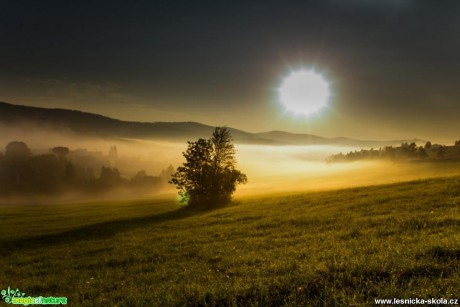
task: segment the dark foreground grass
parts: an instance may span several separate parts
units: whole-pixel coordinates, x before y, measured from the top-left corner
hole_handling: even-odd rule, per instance
[[[278,197],[257,198],[240,200],[232,207],[210,211],[178,211],[174,202],[157,201],[69,204],[49,206],[0,207],[0,289],[17,288],[31,296],[66,296],[71,306],[227,306],[272,306],[295,305],[317,306],[374,305],[374,298],[460,298],[460,177],[454,177],[370,187]]]

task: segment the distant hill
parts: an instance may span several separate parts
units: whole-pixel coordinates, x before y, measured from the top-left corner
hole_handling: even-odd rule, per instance
[[[304,145],[308,144],[321,145],[336,145],[356,147],[369,147],[392,146],[399,145],[404,142],[425,142],[419,139],[403,140],[380,141],[372,140],[359,140],[345,137],[327,138],[309,134],[300,134],[292,133],[281,131],[271,131],[269,132],[256,133],[257,136],[280,143],[288,144],[293,145]]]
[[[123,121],[96,114],[73,110],[44,108],[16,105],[0,102],[0,123],[12,126],[32,125],[41,128],[60,130],[67,129],[79,134],[97,137],[148,139],[183,141],[210,137],[214,127],[195,122],[145,122]],[[390,145],[398,145],[404,142],[416,142],[421,140],[366,141],[341,137],[337,138],[326,138],[308,134],[298,134],[280,131],[276,131],[257,133],[251,133],[229,127],[236,143],[249,144],[280,145],[336,145],[362,147],[374,147]]]

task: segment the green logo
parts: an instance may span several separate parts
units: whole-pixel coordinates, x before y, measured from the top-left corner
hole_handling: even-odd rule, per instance
[[[4,299],[6,303],[10,304],[27,306],[30,305],[58,305],[62,304],[63,305],[67,304],[67,297],[43,297],[41,296],[37,297],[25,296],[25,293],[21,292],[19,289],[13,290],[9,288],[1,291],[2,299]]]
[[[7,290],[3,290],[1,291],[2,299],[4,299],[6,303],[11,304],[14,298],[24,297],[25,294],[18,290],[20,289],[12,290],[9,286]]]

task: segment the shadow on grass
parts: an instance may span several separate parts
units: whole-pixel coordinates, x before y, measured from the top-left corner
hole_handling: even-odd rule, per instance
[[[93,240],[109,238],[119,233],[125,232],[133,229],[145,227],[151,225],[173,220],[183,219],[191,216],[203,214],[211,210],[195,210],[180,208],[180,209],[159,214],[132,218],[120,220],[116,220],[87,225],[57,233],[46,234],[38,236],[9,240],[0,241],[0,249],[6,253],[27,249],[48,247],[61,244],[69,244],[84,240]]]

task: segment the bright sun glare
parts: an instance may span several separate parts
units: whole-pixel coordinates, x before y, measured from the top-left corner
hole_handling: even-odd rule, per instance
[[[328,84],[319,73],[318,74],[312,70],[307,71],[305,70],[293,71],[289,76],[285,77],[279,89],[278,88],[280,102],[282,103],[287,110],[300,114],[309,115],[314,113],[326,106],[330,93]]]

